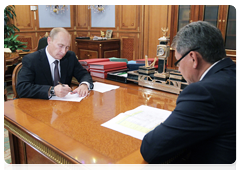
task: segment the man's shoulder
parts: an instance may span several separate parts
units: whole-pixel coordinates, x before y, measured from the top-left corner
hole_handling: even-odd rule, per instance
[[[29,60],[27,61],[31,60],[29,61],[35,61],[36,59],[40,59],[41,55],[42,57],[45,52],[44,50],[46,49],[42,49],[37,51],[36,51],[32,53],[28,54],[22,58],[24,59],[22,60],[26,60],[24,61]]]
[[[76,57],[75,53],[72,51],[68,51],[65,56],[68,57]]]
[[[77,59],[75,53],[72,51],[68,51],[64,57],[63,59],[65,60],[66,59],[70,60],[73,61],[71,60],[75,61]]]

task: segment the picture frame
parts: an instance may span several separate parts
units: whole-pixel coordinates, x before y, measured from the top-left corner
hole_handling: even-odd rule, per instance
[[[106,38],[111,38],[112,36],[112,30],[107,30],[106,33]]]

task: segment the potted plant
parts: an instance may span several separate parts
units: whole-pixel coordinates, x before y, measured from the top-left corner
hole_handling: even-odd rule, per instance
[[[15,31],[17,30],[18,31],[20,30],[13,24],[13,20],[16,18],[15,7],[14,5],[8,5],[4,10],[4,48],[10,48],[12,52],[16,52],[18,50],[23,50],[21,49],[28,47],[24,44],[28,44],[26,42],[22,42],[16,39],[20,35],[15,35]]]

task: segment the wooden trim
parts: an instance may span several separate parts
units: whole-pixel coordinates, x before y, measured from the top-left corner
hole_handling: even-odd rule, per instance
[[[4,117],[4,127],[9,130],[9,132],[16,136],[18,138],[26,143],[34,149],[41,153],[43,155],[47,158],[55,163],[64,164],[73,164],[80,163],[75,160],[71,158],[67,155],[51,145],[46,142],[38,137],[38,136],[32,134],[27,130],[19,125],[15,124],[9,119],[5,116]],[[19,155],[17,147],[13,150],[15,151],[14,156],[13,163],[19,163]],[[17,146],[16,143],[13,144],[16,146]]]

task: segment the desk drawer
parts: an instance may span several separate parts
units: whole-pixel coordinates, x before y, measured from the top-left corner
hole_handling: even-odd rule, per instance
[[[109,51],[104,51],[104,58],[108,58],[113,57],[119,58],[120,56],[119,55],[119,51],[117,50],[113,50]]]
[[[96,51],[88,50],[84,50],[80,49],[79,51],[80,57],[79,55],[80,60],[85,59],[98,58],[98,52]]]

